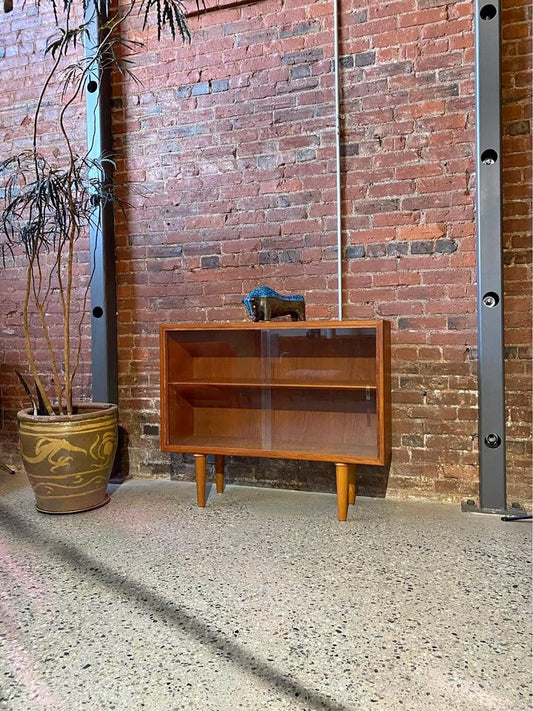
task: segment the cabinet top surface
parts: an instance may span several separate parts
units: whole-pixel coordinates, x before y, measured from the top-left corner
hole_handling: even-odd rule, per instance
[[[377,327],[388,322],[381,319],[371,319],[367,320],[342,320],[287,321],[241,322],[226,322],[192,323],[160,324],[160,331],[185,330],[220,330],[224,329],[235,330],[254,330],[309,329],[360,328]]]

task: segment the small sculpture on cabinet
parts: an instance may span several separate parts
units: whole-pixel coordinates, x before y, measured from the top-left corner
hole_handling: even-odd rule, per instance
[[[269,287],[261,286],[252,290],[243,300],[249,314],[253,321],[269,321],[274,318],[285,316],[290,316],[293,321],[305,321],[305,298],[301,295],[283,296]]]

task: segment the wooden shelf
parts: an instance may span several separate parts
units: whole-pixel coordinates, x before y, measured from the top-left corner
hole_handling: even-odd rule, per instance
[[[355,496],[354,463],[385,464],[390,454],[390,324],[385,320],[340,322],[279,322],[232,324],[191,324],[160,326],[161,364],[161,447],[163,451],[190,452],[196,455],[199,505],[203,505],[202,484],[205,479],[205,454],[215,454],[217,458],[217,491],[223,478],[223,455],[309,459],[336,462],[338,484],[343,492],[339,499],[339,516],[343,521],[345,501]]]
[[[376,390],[376,383],[364,383],[320,380],[316,382],[300,382],[295,380],[263,382],[255,380],[241,378],[233,380],[228,379],[210,380],[193,379],[178,381],[169,381],[168,385],[180,388],[213,387],[277,388],[322,389],[371,390]]]
[[[353,454],[353,447],[348,446],[340,447],[337,443],[333,443],[329,446],[326,442],[298,441],[280,439],[271,441],[268,446],[259,439],[225,436],[208,436],[193,435],[181,438],[168,450],[182,453],[209,454],[227,454],[229,450],[235,456],[250,456],[251,449],[255,452],[254,456],[261,456],[274,458],[305,459],[304,454],[314,453],[313,460],[318,461],[335,461],[339,460],[356,463],[376,464],[375,447],[362,445],[358,450],[357,455]]]

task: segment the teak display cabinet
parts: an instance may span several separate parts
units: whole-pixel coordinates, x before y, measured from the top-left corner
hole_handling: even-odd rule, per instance
[[[390,323],[382,320],[363,321],[323,321],[162,325],[160,329],[161,401],[161,449],[168,452],[191,453],[195,455],[198,505],[205,506],[206,455],[214,454],[217,491],[224,490],[224,455],[271,457],[330,461],[336,464],[338,520],[346,520],[348,504],[355,502],[355,464],[385,465],[390,455]]]

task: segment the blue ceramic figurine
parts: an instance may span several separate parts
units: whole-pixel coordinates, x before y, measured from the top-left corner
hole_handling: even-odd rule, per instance
[[[305,300],[302,295],[284,296],[278,293],[269,287],[265,286],[261,286],[250,291],[243,301],[253,321],[269,321],[273,318],[289,315],[293,321],[301,321],[305,320]]]

